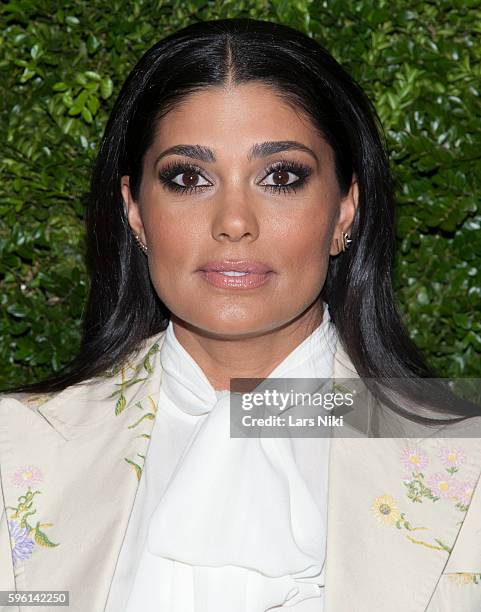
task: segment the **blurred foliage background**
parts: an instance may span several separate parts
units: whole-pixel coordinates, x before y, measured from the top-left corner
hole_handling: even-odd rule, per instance
[[[372,2],[353,0],[188,1],[118,0],[11,0],[0,7],[0,261],[1,304],[0,323],[0,387],[35,381],[58,369],[75,355],[80,340],[80,322],[88,286],[83,253],[83,217],[91,166],[113,101],[122,83],[143,52],[162,37],[194,21],[243,16],[286,23],[314,37],[332,53],[362,85],[375,104],[384,127],[397,186],[397,256],[394,282],[399,304],[410,333],[442,377],[481,377],[481,208],[479,199],[481,178],[480,88],[481,84],[481,7],[479,1],[439,0],[435,2],[398,0]]]

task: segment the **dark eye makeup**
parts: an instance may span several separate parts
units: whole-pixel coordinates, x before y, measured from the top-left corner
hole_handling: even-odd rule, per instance
[[[159,173],[159,178],[165,188],[171,191],[184,194],[195,192],[200,192],[212,186],[210,183],[207,185],[182,185],[174,181],[179,175],[200,176],[205,180],[202,169],[198,166],[189,162],[173,161],[166,165]],[[274,173],[286,172],[296,174],[298,179],[290,183],[283,185],[268,184],[264,185],[258,184],[266,190],[269,190],[274,193],[294,193],[299,189],[304,187],[309,176],[312,172],[310,167],[299,162],[291,160],[282,160],[269,165],[264,171],[264,176],[263,181],[269,176]]]

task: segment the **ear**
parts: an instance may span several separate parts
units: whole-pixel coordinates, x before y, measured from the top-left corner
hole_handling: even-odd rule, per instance
[[[124,203],[125,212],[130,226],[134,233],[139,235],[141,240],[145,245],[146,239],[140,211],[138,203],[134,201],[131,195],[129,181],[130,177],[127,175],[121,177],[121,191]]]
[[[349,234],[351,228],[358,204],[359,191],[356,174],[353,177],[349,191],[346,196],[341,199],[339,206],[339,212],[337,221],[335,225],[331,244],[330,255],[334,256],[343,250],[339,247],[342,243],[342,231]],[[337,237],[339,245],[335,242]]]

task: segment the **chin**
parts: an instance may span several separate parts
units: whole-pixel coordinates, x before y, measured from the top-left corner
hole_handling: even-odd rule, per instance
[[[189,325],[195,328],[198,333],[211,336],[230,338],[245,336],[258,335],[277,326],[269,321],[264,322],[258,315],[247,318],[240,318],[237,316],[228,316],[212,318],[211,313],[205,317],[199,317],[198,311],[195,317],[184,319]]]

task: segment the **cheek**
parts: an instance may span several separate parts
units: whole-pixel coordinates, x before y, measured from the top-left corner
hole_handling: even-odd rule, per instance
[[[285,258],[293,269],[302,276],[319,277],[328,263],[331,238],[331,232],[328,220],[314,220],[311,215],[309,218],[300,223],[296,227],[296,231],[291,231],[284,235],[281,243]]]
[[[148,261],[150,277],[158,295],[170,308],[170,303],[189,280],[187,272],[190,272],[189,263],[195,250],[196,234],[191,231],[190,227],[186,227],[182,222],[172,222],[172,220],[159,217],[155,219],[149,218],[146,232],[149,244],[149,254]]]
[[[149,244],[150,258],[158,265],[165,264],[165,268],[169,271],[184,263],[189,259],[189,255],[194,251],[198,234],[196,225],[188,215],[184,215],[177,211],[171,211],[163,202],[159,202],[157,206],[153,206],[144,213],[143,222]]]

